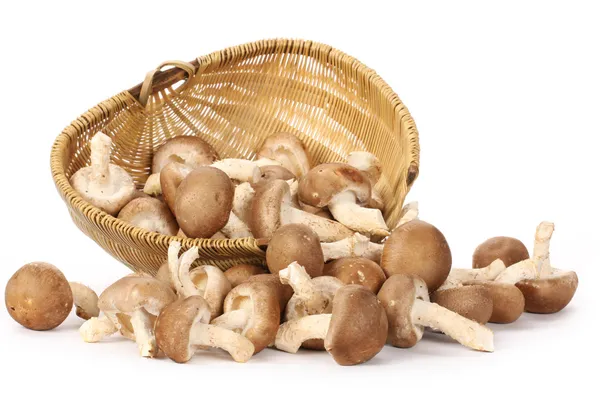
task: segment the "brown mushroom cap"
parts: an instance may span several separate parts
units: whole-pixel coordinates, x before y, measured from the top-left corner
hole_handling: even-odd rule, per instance
[[[193,168],[210,165],[219,158],[216,152],[212,146],[199,137],[189,136],[179,136],[170,139],[160,146],[154,155],[153,159],[152,170],[153,173],[158,173],[172,160],[171,156],[174,155],[182,159],[185,164]]]
[[[225,226],[229,218],[232,207],[234,188],[229,178],[224,172],[212,167],[199,167],[193,171],[182,181],[177,190],[175,205],[175,215],[181,229],[189,238],[209,238]]]
[[[412,347],[422,338],[424,328],[413,323],[411,314],[415,299],[420,299],[426,301],[430,300],[424,280],[414,275],[396,274],[388,278],[381,288],[377,296],[381,302],[386,312],[389,324],[388,337],[388,342],[395,347],[407,348]]]
[[[385,274],[379,265],[373,261],[366,258],[358,257],[345,257],[328,262],[325,266],[323,275],[332,276],[337,278],[345,284],[358,284],[367,288],[376,294],[386,280]]]
[[[175,209],[175,200],[178,187],[185,178],[192,170],[190,167],[179,162],[171,162],[162,169],[160,173],[160,183],[163,197],[165,202],[173,212]]]
[[[358,204],[365,205],[371,197],[371,184],[366,175],[357,169],[349,165],[340,163],[329,163],[319,165],[310,170],[307,174],[300,179],[298,190],[298,199],[304,204],[314,207],[322,208],[328,205],[332,198],[339,193],[346,191],[352,191],[356,196]]]
[[[16,322],[29,329],[41,331],[53,329],[60,325],[68,316],[73,306],[73,298],[69,283],[61,271],[51,264],[43,262],[33,262],[25,265],[15,272],[8,282],[5,291],[5,304],[9,314]]]
[[[464,317],[472,320],[481,324],[486,324],[491,318],[493,311],[493,300],[486,287],[477,285],[471,286],[463,286],[437,291],[432,295],[431,300],[439,305],[456,313]]]
[[[253,184],[254,190],[264,184],[273,180],[282,180],[286,181],[292,179],[296,179],[295,175],[287,169],[281,166],[275,165],[268,165],[264,166],[260,166],[261,175],[261,179],[257,182]]]
[[[514,285],[510,284],[491,281],[469,281],[462,283],[466,285],[477,285],[487,288],[488,294],[492,297],[493,311],[489,321],[493,323],[511,323],[517,320],[523,313],[525,305],[525,300],[523,295],[519,289]]]
[[[368,361],[381,351],[386,342],[388,327],[388,322],[385,311],[375,295],[365,287],[358,285],[348,285],[339,289],[334,297],[331,320],[325,340],[325,348],[339,365],[355,365]]]
[[[230,268],[224,272],[226,278],[228,279],[234,289],[236,287],[250,278],[251,276],[261,274],[265,274],[268,272],[263,268],[255,265],[243,264],[239,264]]]
[[[295,176],[300,177],[310,170],[310,158],[301,140],[291,133],[281,132],[267,137],[257,155],[260,158],[265,158],[277,161],[285,168],[292,172]]]
[[[270,274],[259,274],[251,276],[247,279],[247,282],[260,282],[268,284],[273,286],[277,291],[280,304],[280,310],[283,312],[286,308],[287,304],[293,295],[294,293],[292,288],[288,285],[282,284],[278,276]]]
[[[286,268],[291,263],[295,261],[304,267],[309,275],[315,277],[323,275],[324,262],[324,258],[319,238],[315,232],[305,225],[299,224],[289,224],[281,227],[275,231],[269,243],[266,253],[266,259],[269,270],[272,274],[276,274],[281,270]]]
[[[207,302],[200,296],[191,296],[184,299],[177,300],[164,308],[162,312],[156,320],[155,329],[156,341],[159,348],[172,360],[178,363],[184,363],[188,361],[192,358],[194,351],[190,343],[190,334],[193,327],[196,323],[203,323],[207,324],[210,320],[210,312]]]
[[[530,258],[528,250],[522,242],[516,238],[499,236],[491,238],[480,244],[474,251],[472,264],[473,268],[483,268],[487,266],[496,259],[501,259],[507,267],[508,267],[520,261]]]
[[[134,226],[153,232],[172,236],[176,234],[179,228],[175,219],[166,204],[159,200],[152,198],[148,198],[140,197],[129,202],[119,213],[118,218],[127,222]]]
[[[171,288],[171,289],[175,291],[175,288],[172,283],[170,270],[169,269],[168,262],[164,262],[159,268],[155,276],[156,279],[164,283],[168,284]]]
[[[284,180],[275,180],[266,185],[262,185],[256,190],[252,204],[249,222],[249,227],[254,237],[261,238],[270,239],[280,225],[281,208],[282,202],[286,196],[290,196],[289,186]]]
[[[567,306],[573,297],[578,286],[578,275],[573,271],[562,271],[548,277],[539,279],[522,280],[515,285],[523,293],[525,300],[525,309],[527,312],[544,314],[555,313]]]
[[[397,274],[413,274],[423,279],[430,291],[434,291],[441,286],[449,275],[452,263],[452,257],[450,249],[444,235],[434,226],[421,220],[412,220],[400,226],[394,230],[385,243],[381,260],[381,266],[388,277]]]

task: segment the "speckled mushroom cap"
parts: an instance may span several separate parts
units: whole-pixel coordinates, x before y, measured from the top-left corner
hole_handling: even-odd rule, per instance
[[[397,274],[388,278],[380,290],[377,296],[386,311],[389,325],[388,334],[388,342],[396,347],[406,348],[413,347],[422,337],[424,330],[422,326],[414,324],[411,316],[413,305],[416,299],[420,299],[424,301],[429,301],[429,297],[427,287],[424,281],[420,278],[413,275]]]
[[[364,286],[376,294],[386,280],[385,274],[379,265],[373,261],[362,257],[345,257],[328,262],[325,266],[323,274],[337,278],[345,284],[356,284]]]
[[[293,289],[289,285],[281,283],[278,275],[266,274],[257,274],[259,275],[254,275],[248,278],[246,282],[259,282],[264,283],[270,285],[276,289],[278,296],[280,304],[280,310],[283,312],[286,308],[287,304],[293,295],[294,294]]]
[[[311,277],[317,277],[323,275],[324,258],[319,238],[315,232],[306,225],[298,224],[288,224],[281,227],[275,231],[269,243],[266,253],[266,259],[269,270],[272,274],[277,274],[281,270],[287,268],[289,264],[295,261],[304,267]]]
[[[298,190],[298,198],[302,203],[313,207],[322,208],[328,205],[332,198],[336,195],[347,190],[354,192],[358,204],[363,205],[367,203],[371,197],[371,184],[366,175],[359,170],[349,165],[340,163],[328,163],[316,166],[300,179]]]
[[[193,168],[210,165],[219,159],[218,155],[212,146],[199,137],[189,136],[179,136],[170,139],[160,146],[154,155],[152,166],[152,172],[156,173],[160,172],[171,161],[170,156],[175,155],[182,159],[185,164]]]
[[[279,162],[282,166],[290,171],[297,177],[301,177],[309,171],[311,162],[304,145],[301,140],[291,133],[281,132],[267,137],[257,155],[260,158],[267,158]]]
[[[255,348],[255,354],[271,344],[275,339],[276,334],[279,327],[281,310],[280,309],[279,297],[276,286],[262,282],[245,282],[235,287],[227,296],[224,303],[224,312],[227,313],[239,309],[246,309],[251,316],[248,323],[240,333],[252,342]]]
[[[371,291],[360,285],[347,285],[338,290],[333,300],[332,315],[325,341],[325,348],[339,365],[356,365],[370,360],[381,351],[385,344],[388,330],[388,322],[385,311],[378,299]]]
[[[191,296],[184,299],[180,299],[172,303],[165,308],[156,320],[155,329],[156,342],[159,348],[172,360],[178,363],[184,363],[188,361],[193,357],[194,351],[190,343],[190,334],[193,327],[198,323],[203,323],[208,324],[210,320],[210,312],[207,302],[200,296]]]
[[[465,281],[463,285],[475,285],[485,287],[492,300],[493,306],[492,314],[489,319],[489,322],[496,323],[511,323],[515,321],[521,316],[524,311],[525,303],[524,297],[520,290],[513,284],[503,283],[491,281]]]
[[[33,262],[23,266],[13,274],[6,285],[5,294],[5,305],[10,316],[17,322],[26,328],[39,331],[53,329],[60,325],[68,316],[73,306],[73,298],[69,283],[61,271],[53,265],[45,262]]]
[[[258,182],[254,183],[253,186],[255,189],[266,183],[277,179],[286,181],[292,179],[296,179],[296,176],[286,168],[276,165],[266,165],[264,166],[260,166],[261,178]]]
[[[496,259],[501,259],[507,267],[508,267],[520,261],[530,258],[529,253],[525,245],[519,240],[515,238],[499,236],[491,238],[480,244],[474,251],[472,265],[473,268],[483,268],[487,266]]]
[[[224,227],[229,219],[233,201],[234,188],[228,176],[220,170],[212,167],[199,167],[190,173],[181,183],[176,191],[175,214],[178,223],[183,232],[190,238],[209,238]]]
[[[99,309],[104,312],[117,313],[130,313],[139,309],[143,309],[152,315],[157,316],[161,311],[165,307],[177,299],[176,295],[167,284],[152,277],[137,275],[134,274],[123,277],[111,285],[99,296],[98,305]]]
[[[578,275],[573,271],[562,271],[554,269],[552,276],[536,279],[522,280],[515,285],[523,293],[525,300],[525,309],[527,312],[544,314],[555,313],[567,306],[573,297],[578,286]]]
[[[173,236],[177,234],[179,227],[175,218],[170,211],[167,205],[161,201],[150,197],[139,197],[129,202],[119,213],[118,218],[127,222],[134,226],[147,230],[151,232],[156,232],[165,235]]]
[[[267,185],[262,185],[257,189],[253,199],[249,221],[249,227],[254,237],[261,238],[270,239],[274,233],[280,226],[281,206],[285,198],[291,199],[289,186],[284,180],[273,180]]]
[[[266,274],[267,272],[264,268],[259,266],[247,264],[239,264],[230,268],[224,272],[225,277],[229,280],[233,288],[245,282],[249,278],[254,275],[262,274]]]
[[[434,291],[441,286],[449,275],[452,263],[452,257],[450,249],[444,235],[434,226],[422,220],[412,220],[396,228],[388,238],[384,246],[380,265],[388,277],[397,274],[413,274],[423,279],[430,291]]]
[[[441,306],[458,314],[481,324],[486,324],[490,319],[492,315],[494,306],[492,298],[486,287],[477,285],[470,286],[462,286],[443,290],[439,290],[433,293],[431,300]]]
[[[192,170],[192,168],[179,162],[170,162],[160,171],[160,181],[161,189],[164,201],[173,212],[175,209],[175,202],[177,190],[180,184]]]

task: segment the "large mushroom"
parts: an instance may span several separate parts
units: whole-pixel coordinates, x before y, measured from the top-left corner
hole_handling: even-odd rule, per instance
[[[149,231],[171,236],[176,235],[179,229],[177,222],[166,204],[159,200],[149,197],[139,197],[129,202],[119,213],[118,218],[132,225]]]
[[[82,168],[73,174],[70,180],[72,186],[81,196],[85,200],[109,214],[116,216],[121,209],[134,197],[136,190],[135,184],[131,176],[122,168],[114,164],[110,163],[110,159],[112,140],[106,135],[99,131],[90,141],[91,153],[91,166]]]
[[[300,224],[288,224],[277,229],[270,240],[266,253],[266,259],[269,270],[272,274],[278,274],[280,270],[287,268],[289,264],[295,261],[304,267],[311,277],[317,277],[323,274],[324,261],[319,238],[308,226]]]
[[[290,133],[282,132],[268,136],[257,153],[258,159],[257,163],[265,165],[264,160],[274,160],[293,174],[299,178],[306,174],[310,169],[310,161],[304,145],[297,137]]]

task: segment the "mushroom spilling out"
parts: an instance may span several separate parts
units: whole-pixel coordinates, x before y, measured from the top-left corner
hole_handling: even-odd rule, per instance
[[[154,198],[147,198],[139,197],[129,202],[126,206],[122,208],[118,215],[118,218],[132,225],[149,231],[172,236],[176,235],[179,229],[177,222],[166,204],[161,201]]]
[[[389,234],[388,228],[380,210],[362,207],[371,199],[371,184],[363,173],[350,165],[338,163],[320,164],[312,169],[299,180],[298,198],[302,203],[313,207],[322,208],[328,206],[329,210],[335,219],[347,227],[355,231],[383,237]]]
[[[363,363],[371,359],[379,353],[385,345],[388,329],[388,322],[385,311],[375,295],[369,290],[359,285],[347,285],[339,289],[336,294],[329,314],[310,315],[286,322],[279,327],[275,341],[275,348],[291,353],[296,353],[303,343],[311,339],[319,339],[324,340],[324,346],[338,364],[346,366]]]
[[[106,135],[99,131],[90,141],[91,153],[91,166],[82,168],[73,174],[70,180],[72,186],[81,196],[85,200],[109,214],[114,216],[134,197],[136,190],[135,184],[131,176],[122,168],[110,162],[112,140]]]
[[[442,290],[439,289],[431,295],[431,301],[438,304],[443,307],[460,315],[481,324],[486,324],[491,318],[493,311],[493,299],[485,286],[461,286]]]
[[[493,334],[491,330],[480,324],[464,317],[437,304],[430,302],[427,286],[421,278],[411,275],[397,274],[392,276],[384,283],[377,296],[383,305],[387,314],[389,326],[388,342],[396,347],[408,348],[414,346],[423,337],[424,327],[428,327],[439,330],[465,346],[477,350],[490,352],[494,351],[493,342]]]
[[[263,274],[267,274],[264,268],[255,265],[245,264],[239,264],[227,269],[224,273],[225,277],[228,279],[233,289],[234,288],[244,282],[249,278],[254,275]]]
[[[310,169],[310,159],[301,140],[293,134],[284,132],[268,136],[257,154],[258,157],[257,164],[262,165],[273,164],[268,162],[270,160],[274,161],[288,170],[295,176],[299,178],[305,175]]]
[[[177,300],[166,307],[157,318],[155,328],[157,344],[167,357],[178,363],[186,363],[191,359],[198,348],[214,347],[227,351],[236,362],[247,362],[254,353],[254,346],[251,341],[239,334],[227,329],[209,324],[211,313],[208,303],[200,296],[191,296],[186,298]]]
[[[379,265],[373,261],[366,258],[356,257],[344,257],[325,264],[323,275],[335,277],[345,284],[355,284],[362,285],[376,294],[386,280],[385,274]]]
[[[462,285],[475,285],[485,287],[492,300],[493,308],[489,321],[493,323],[511,323],[515,321],[521,316],[524,311],[525,303],[524,297],[520,290],[513,284],[504,283],[493,281],[465,281]]]
[[[288,224],[277,229],[270,240],[266,253],[266,259],[269,270],[272,274],[277,274],[282,270],[288,267],[292,262],[296,262],[303,266],[307,272],[312,277],[317,277],[323,275],[324,261],[319,238],[308,226],[300,224]]]
[[[483,268],[487,266],[496,259],[501,259],[506,266],[510,266],[524,260],[529,259],[529,252],[523,243],[516,238],[499,236],[491,238],[480,244],[475,250],[473,254],[472,265],[473,268]]]
[[[100,313],[100,310],[98,306],[98,296],[95,291],[83,284],[76,282],[69,282],[73,298],[73,303],[76,309],[76,315],[84,320],[88,320],[93,317],[98,317]]]

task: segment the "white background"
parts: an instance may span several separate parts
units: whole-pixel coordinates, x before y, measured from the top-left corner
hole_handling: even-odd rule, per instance
[[[531,246],[536,225],[544,219],[557,223],[551,247],[553,266],[577,271],[581,285],[572,303],[562,313],[547,316],[526,315],[512,325],[494,325],[496,353],[476,353],[432,333],[411,350],[387,348],[368,365],[341,368],[325,353],[284,354],[267,349],[246,364],[236,364],[222,353],[200,353],[188,365],[139,358],[135,344],[116,337],[96,345],[84,344],[77,333],[80,322],[73,314],[58,330],[44,333],[26,331],[0,310],[0,398],[27,398],[57,394],[72,398],[148,398],[161,395],[201,398],[258,397],[371,398],[383,391],[396,400],[412,396],[440,398],[526,398],[565,398],[596,389],[598,320],[597,281],[599,274],[598,161],[600,93],[599,12],[592,5],[571,1],[560,4],[503,1],[494,6],[480,2],[392,2],[328,3],[324,1],[266,2],[147,2],[137,5],[103,0],[95,2],[3,2],[0,6],[1,147],[0,164],[2,174],[0,291],[15,270],[29,261],[44,260],[55,264],[72,280],[82,281],[99,291],[128,271],[75,228],[52,183],[49,166],[50,145],[66,124],[93,105],[141,81],[146,72],[166,59],[190,59],[228,46],[270,37],[297,37],[323,42],[349,53],[376,70],[403,99],[417,122],[422,147],[421,174],[408,198],[420,202],[422,218],[437,225],[445,234],[452,249],[455,267],[469,267],[474,246],[492,235],[512,235]]]

